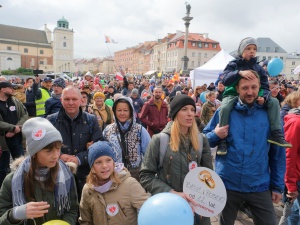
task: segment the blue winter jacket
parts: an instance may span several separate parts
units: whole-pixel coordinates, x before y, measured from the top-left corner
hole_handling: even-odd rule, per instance
[[[228,151],[226,155],[221,156],[217,155],[216,160],[215,170],[222,179],[227,189],[240,192],[262,192],[268,190],[279,192],[283,191],[284,185],[285,161],[285,148],[270,145],[267,141],[270,131],[270,127],[266,109],[256,104],[250,108],[246,105],[237,102],[229,117],[229,132],[227,137]],[[206,126],[203,131],[206,135],[209,141],[211,147],[215,147],[220,139],[213,130],[219,122],[219,108]]]

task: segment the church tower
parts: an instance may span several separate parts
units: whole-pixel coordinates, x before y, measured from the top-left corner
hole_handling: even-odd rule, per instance
[[[74,34],[73,29],[69,29],[69,22],[63,17],[57,21],[57,27],[54,29],[53,34],[53,68],[55,73],[66,72],[73,72],[74,70],[73,55],[74,57]]]

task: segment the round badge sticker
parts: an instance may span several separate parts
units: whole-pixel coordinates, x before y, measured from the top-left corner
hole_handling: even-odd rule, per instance
[[[46,135],[46,131],[45,128],[37,128],[33,130],[32,133],[32,138],[35,140],[40,140]]]
[[[195,212],[201,216],[210,217],[217,215],[222,211],[225,206],[227,198],[226,190],[224,184],[219,176],[212,170],[208,168],[202,167],[197,167],[189,172],[184,179],[183,192],[190,196],[196,203]]]
[[[106,211],[109,216],[114,216],[119,212],[119,208],[117,204],[108,204],[106,208]]]

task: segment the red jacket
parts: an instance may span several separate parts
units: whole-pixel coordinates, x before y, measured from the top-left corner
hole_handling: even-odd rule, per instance
[[[145,103],[141,111],[140,115],[140,119],[143,124],[147,125],[147,129],[151,137],[152,137],[153,134],[158,133],[163,130],[163,129],[166,125],[168,121],[167,119],[168,115],[168,108],[166,103],[162,100],[162,104],[159,112],[157,107],[154,103],[153,96],[149,101]]]
[[[299,136],[300,128],[300,115],[292,114],[288,114],[284,117],[285,123],[284,128],[286,141],[292,144],[293,148],[286,148],[286,166],[285,183],[287,188],[289,192],[296,192],[297,190],[297,186],[296,182],[300,181],[300,140]]]

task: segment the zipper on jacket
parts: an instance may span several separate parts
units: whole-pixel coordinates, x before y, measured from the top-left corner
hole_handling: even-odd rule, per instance
[[[119,207],[123,213],[126,218],[127,216],[124,210],[126,208],[123,208],[119,202],[118,200],[117,203]]]

